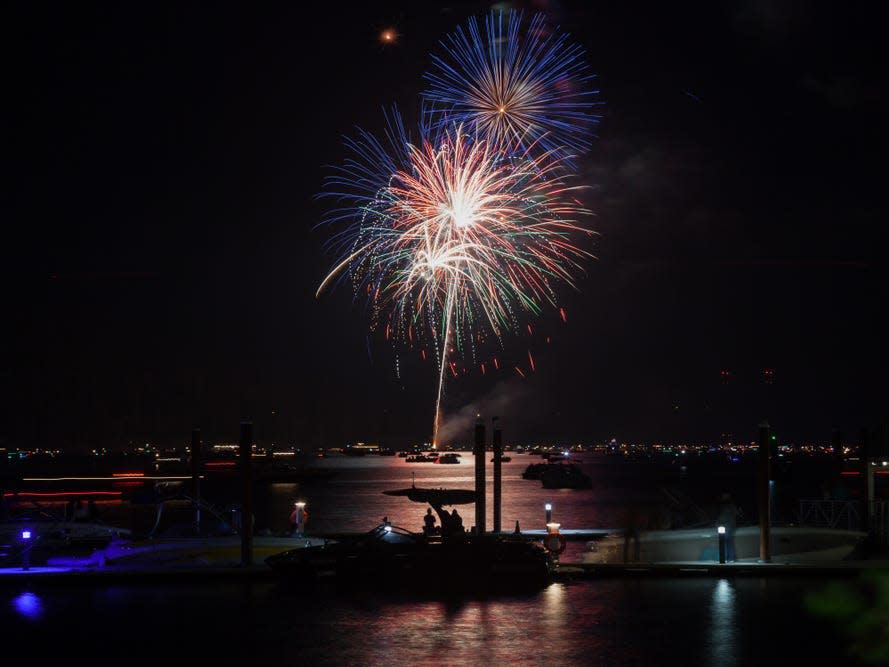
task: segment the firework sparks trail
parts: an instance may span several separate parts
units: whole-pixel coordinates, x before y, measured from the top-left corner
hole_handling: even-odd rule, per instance
[[[387,147],[365,131],[348,144],[354,154],[327,183],[325,194],[348,202],[329,213],[326,223],[347,223],[330,241],[342,258],[319,285],[318,293],[348,274],[355,294],[366,296],[371,315],[371,330],[384,321],[387,339],[409,346],[413,344],[432,347],[439,370],[433,441],[436,445],[446,368],[456,375],[451,353],[475,357],[475,345],[490,334],[499,340],[506,331],[517,331],[519,312],[539,313],[545,303],[556,306],[554,283],[572,284],[582,259],[591,255],[571,241],[575,233],[593,234],[579,224],[578,217],[590,213],[577,203],[573,187],[566,185],[560,151],[531,146],[523,154],[504,150],[501,145],[468,135],[460,126],[428,128],[421,125],[419,141],[412,144],[397,113],[390,117]]]
[[[423,96],[431,105],[432,122],[461,123],[481,136],[512,150],[524,150],[537,143],[546,151],[561,150],[563,159],[570,167],[575,155],[585,153],[590,147],[593,129],[600,117],[593,112],[597,91],[588,86],[595,77],[589,73],[583,57],[583,49],[548,27],[544,15],[535,13],[523,31],[523,16],[520,11],[495,11],[486,16],[483,29],[474,17],[440,42],[441,53],[432,55],[432,69],[424,75],[429,85]]]

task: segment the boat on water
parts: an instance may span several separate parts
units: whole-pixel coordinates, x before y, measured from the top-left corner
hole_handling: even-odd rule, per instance
[[[113,541],[130,538],[131,534],[129,530],[98,522],[88,521],[63,520],[34,515],[35,516],[21,516],[0,522],[0,563],[8,562],[15,564],[24,560],[26,553],[30,563],[41,563],[54,556],[62,554],[82,554],[106,547]]]
[[[460,459],[459,454],[450,452],[441,454],[434,460],[435,463],[442,464],[457,464],[462,463]]]
[[[563,488],[574,489],[588,489],[592,488],[592,478],[581,470],[577,465],[569,463],[559,463],[555,464],[546,464],[539,477],[543,488],[550,489],[559,489]]]
[[[864,532],[826,528],[794,526],[772,526],[769,531],[772,562],[805,563],[839,561],[849,558],[868,535]],[[628,552],[633,560],[649,563],[719,561],[719,537],[716,527],[648,531],[639,533],[639,558],[633,558],[635,545],[630,539]],[[589,542],[582,558],[583,563],[624,563],[624,534],[614,533],[601,539]],[[760,526],[739,526],[735,533],[736,562],[757,562],[760,554]]]
[[[428,536],[383,522],[363,535],[322,545],[293,549],[267,557],[264,561],[278,573],[301,583],[331,580],[337,584],[355,588],[396,589],[409,592],[440,591],[529,591],[544,588],[551,582],[554,564],[551,554],[538,543],[520,535],[493,535]]]
[[[476,498],[475,490],[412,487],[384,491],[385,496],[406,497],[409,501],[430,504],[440,518],[440,533],[417,533],[384,521],[366,533],[326,544],[289,550],[266,558],[265,562],[278,573],[302,582],[330,579],[349,588],[371,587],[380,590],[399,589],[411,593],[431,591],[450,592],[516,592],[542,589],[551,582],[555,562],[552,553],[533,538],[520,534],[466,533],[455,509],[451,514],[442,506],[474,503]]]

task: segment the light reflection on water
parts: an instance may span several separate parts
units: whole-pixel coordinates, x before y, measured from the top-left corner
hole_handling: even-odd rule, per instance
[[[441,598],[327,591],[299,592],[270,582],[118,586],[101,589],[49,586],[23,594],[0,593],[5,602],[0,618],[5,634],[29,648],[31,664],[55,664],[70,659],[72,647],[84,645],[85,637],[111,655],[126,655],[125,665],[156,664],[162,656],[175,656],[174,665],[199,660],[201,664],[362,665],[619,665],[740,665],[795,664],[853,664],[844,658],[844,648],[831,629],[817,624],[800,610],[804,591],[824,584],[821,580],[729,580],[691,577],[686,579],[603,579],[554,584],[539,593],[520,596]]]

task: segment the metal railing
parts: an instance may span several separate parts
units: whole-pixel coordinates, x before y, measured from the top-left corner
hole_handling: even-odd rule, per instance
[[[800,500],[800,510],[799,521],[801,525],[814,527],[837,528],[849,530],[863,530],[863,524],[861,501],[813,500]]]

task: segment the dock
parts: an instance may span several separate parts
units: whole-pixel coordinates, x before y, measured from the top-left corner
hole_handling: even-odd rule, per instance
[[[123,542],[84,556],[54,558],[27,568],[19,564],[0,568],[0,587],[55,583],[101,585],[115,583],[199,582],[214,580],[274,580],[278,575],[263,562],[267,556],[290,549],[319,545],[334,538],[333,535],[304,537],[254,537],[252,564],[245,566],[240,563],[240,541],[239,537],[162,539],[139,542]],[[558,561],[553,576],[555,582],[566,582],[620,577],[627,578],[675,577],[853,577],[870,570],[889,570],[889,553],[881,552],[854,559],[835,561],[791,562],[778,557],[767,563],[751,559],[722,564],[712,560],[672,562],[585,563],[574,559]],[[594,539],[612,531],[584,529],[561,531],[567,540]],[[523,531],[523,536],[542,537],[547,531]]]

